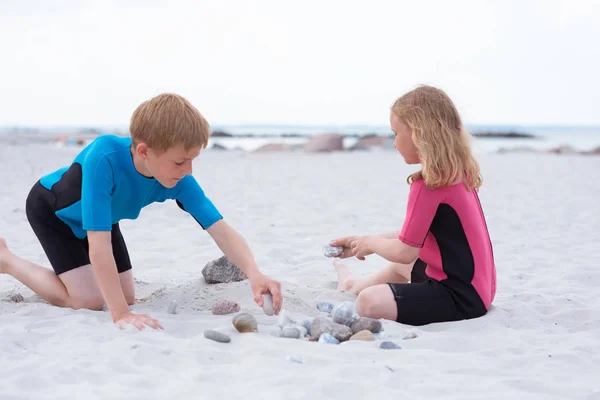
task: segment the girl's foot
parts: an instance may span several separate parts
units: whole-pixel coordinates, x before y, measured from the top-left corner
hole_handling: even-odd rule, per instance
[[[338,260],[334,260],[333,262],[336,272],[338,279],[338,283],[337,290],[342,291],[350,291],[354,285],[354,278],[348,268],[342,262]]]

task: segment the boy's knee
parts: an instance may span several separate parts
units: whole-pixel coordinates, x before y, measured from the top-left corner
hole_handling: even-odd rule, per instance
[[[97,311],[102,311],[104,304],[104,300],[100,295],[99,297],[81,298],[72,298],[69,305],[72,309],[76,310],[83,309],[87,309]]]

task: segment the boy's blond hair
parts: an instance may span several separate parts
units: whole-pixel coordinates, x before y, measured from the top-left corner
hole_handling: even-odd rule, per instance
[[[433,188],[451,185],[462,181],[468,189],[478,189],[482,184],[479,165],[472,154],[470,146],[470,136],[464,127],[459,114],[453,102],[445,92],[433,87],[423,85],[409,92],[397,99],[392,107],[392,111],[411,129],[413,141],[418,151],[422,169],[408,176],[407,180],[409,184],[418,179],[423,178],[428,187]]]
[[[147,144],[149,148],[157,152],[162,153],[173,147],[183,146],[186,151],[198,147],[203,148],[207,146],[210,135],[210,126],[201,114],[190,102],[180,95],[168,93],[164,93],[150,99],[139,105],[132,115],[130,123],[130,132],[134,146],[142,142]]]

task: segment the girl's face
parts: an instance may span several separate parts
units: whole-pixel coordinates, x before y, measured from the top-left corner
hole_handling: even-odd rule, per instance
[[[419,164],[420,162],[417,149],[412,139],[412,133],[409,127],[392,111],[390,114],[390,120],[391,128],[395,135],[394,146],[403,157],[407,164]]]

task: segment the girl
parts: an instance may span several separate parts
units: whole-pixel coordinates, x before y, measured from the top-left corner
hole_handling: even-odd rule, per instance
[[[356,309],[361,317],[382,318],[410,325],[423,325],[431,323],[476,318],[485,315],[494,298],[496,289],[496,274],[492,248],[484,216],[477,193],[482,183],[479,166],[470,149],[469,138],[454,104],[442,90],[428,86],[421,86],[407,93],[395,101],[390,114],[391,127],[395,135],[394,146],[408,164],[421,164],[421,170],[410,175],[407,180],[410,185],[406,217],[401,230],[374,236],[355,236],[339,238],[331,242],[331,246],[344,246],[340,259],[354,256],[361,260],[370,254],[377,254],[391,262],[386,268],[367,276],[356,277],[338,260],[334,261],[339,282],[338,289],[357,294]]]

